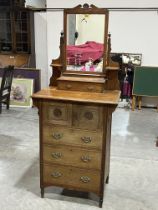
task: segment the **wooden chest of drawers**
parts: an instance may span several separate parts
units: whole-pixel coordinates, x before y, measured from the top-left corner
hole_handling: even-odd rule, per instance
[[[77,190],[93,192],[100,196],[102,202],[101,188],[104,186],[101,186],[104,172],[102,173],[104,167],[105,157],[105,133],[103,121],[106,114],[104,115],[106,107],[87,104],[82,104],[59,102],[54,101],[52,102],[43,102],[42,107],[42,115],[43,121],[42,126],[41,151],[42,149],[41,158],[42,184],[42,188],[49,185],[60,186]],[[108,172],[106,172],[105,178],[108,179]]]
[[[108,184],[109,174],[110,150],[111,122],[111,116],[117,104],[105,104],[110,100],[106,97],[104,99],[98,99],[99,103],[92,103],[90,98],[93,96],[88,94],[90,93],[85,93],[77,99],[75,97],[75,92],[73,97],[68,97],[66,92],[58,90],[52,93],[50,88],[50,92],[39,92],[39,94],[34,94],[33,97],[34,101],[39,108],[40,124],[40,178],[41,196],[44,197],[44,188],[50,186],[59,186],[68,189],[72,189],[78,191],[93,192],[97,194],[100,199],[99,206],[102,206],[105,181]],[[87,94],[87,99],[82,102],[78,101],[80,97],[85,97],[85,94]],[[60,98],[55,94],[59,92]],[[118,99],[118,93],[114,96]],[[72,93],[67,90],[68,94]],[[93,93],[94,98],[96,93]],[[48,95],[51,95],[50,99]]]

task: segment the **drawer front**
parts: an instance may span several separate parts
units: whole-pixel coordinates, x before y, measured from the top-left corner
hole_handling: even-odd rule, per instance
[[[103,92],[104,88],[104,83],[102,84],[103,83],[98,84],[100,83],[89,83],[87,82],[83,83],[75,81],[76,82],[69,81],[65,81],[61,80],[63,81],[58,81],[58,89],[63,90],[79,91],[88,92]]]
[[[77,105],[73,105],[72,118],[72,125],[76,128],[86,129],[90,130],[94,130],[101,129],[102,121],[103,115],[102,117],[103,112],[103,108],[98,106],[91,106]]]
[[[72,110],[72,106],[73,105],[69,104],[54,102],[48,102],[50,103],[45,102],[43,105],[43,119],[44,123],[49,123],[63,125],[67,125],[71,126]]]
[[[44,145],[43,148],[43,161],[57,164],[69,165],[79,167],[90,169],[96,169],[100,170],[101,168],[101,152],[93,150],[88,150],[79,148],[62,146],[50,146]]]
[[[91,132],[83,130],[77,130],[69,128],[65,128],[64,126],[50,126],[44,125],[43,130],[43,143],[54,144],[64,144],[80,146],[86,147],[90,148],[93,147],[97,149],[101,149],[102,147],[102,136],[103,136],[102,132]]]
[[[48,185],[52,185],[64,187],[68,187],[79,190],[83,190],[91,192],[99,193],[100,181],[100,172],[96,170],[90,170],[80,169],[72,167],[68,167],[55,165],[43,165],[43,179],[44,183]]]

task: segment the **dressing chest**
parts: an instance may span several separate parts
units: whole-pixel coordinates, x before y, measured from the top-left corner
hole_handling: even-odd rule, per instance
[[[113,88],[107,88],[112,86],[108,86],[106,73],[111,69],[107,66],[108,62],[107,31],[107,23],[103,25],[104,31],[103,37],[107,37],[103,41],[104,50],[102,56],[103,61],[102,72],[95,71],[97,60],[93,65],[94,72],[83,72],[81,69],[87,65],[84,63],[77,64],[72,62],[71,66],[74,70],[70,70],[70,63],[68,63],[67,54],[67,48],[69,32],[67,28],[68,24],[68,18],[70,18],[72,14],[76,15],[85,14],[94,15],[98,14],[103,16],[104,19],[108,20],[108,10],[100,9],[92,5],[90,6],[86,4],[83,6],[80,5],[73,9],[68,9],[64,11],[64,19],[65,23],[64,28],[64,37],[63,46],[60,46],[61,52],[60,58],[54,62],[54,67],[57,71],[61,70],[61,76],[56,80],[55,85],[53,84],[46,88],[36,93],[32,96],[34,103],[39,108],[40,134],[40,178],[41,196],[44,197],[44,187],[57,186],[72,190],[90,192],[96,193],[99,197],[99,206],[102,207],[104,188],[105,183],[108,183],[109,177],[110,155],[111,124],[112,120],[112,114],[116,107],[118,102],[120,93],[115,79],[110,78],[111,85],[114,82]],[[113,68],[112,74],[117,69]],[[76,71],[76,67],[81,70],[80,71]],[[81,17],[76,16],[76,19]]]

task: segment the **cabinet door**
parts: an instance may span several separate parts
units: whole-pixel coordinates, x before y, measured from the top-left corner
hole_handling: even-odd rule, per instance
[[[77,105],[73,105],[73,109],[72,116],[73,114],[72,121],[72,125],[77,128],[92,130],[102,129],[101,128],[102,122],[102,118],[103,108],[100,106],[91,106]]]
[[[11,24],[11,16],[10,12],[2,11],[0,13],[0,51],[1,53],[10,52],[12,51],[12,42],[11,27],[12,27]]]
[[[28,53],[30,49],[30,42],[29,25],[29,13],[21,11],[19,11],[14,13],[15,19],[15,37],[16,41],[15,48],[16,52],[23,52]]]
[[[49,123],[59,125],[66,125],[71,126],[72,106],[71,104],[60,103],[56,102],[45,102],[43,105],[43,117],[44,123]]]

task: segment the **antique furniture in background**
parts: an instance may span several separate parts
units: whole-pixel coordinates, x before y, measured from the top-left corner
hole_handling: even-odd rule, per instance
[[[40,134],[40,177],[41,197],[44,197],[44,187],[57,186],[72,190],[90,192],[96,193],[99,197],[99,206],[102,207],[104,192],[104,186],[109,180],[110,156],[111,126],[112,114],[118,104],[120,93],[118,89],[118,82],[117,77],[118,67],[114,67],[110,66],[110,58],[109,53],[111,48],[110,41],[108,41],[108,11],[105,9],[100,9],[92,5],[85,4],[84,6],[80,5],[72,9],[68,9],[64,10],[64,32],[60,39],[60,49],[61,55],[57,60],[53,60],[52,66],[56,73],[50,80],[50,86],[32,95],[34,103],[39,108]],[[102,19],[101,26],[99,39],[103,48],[102,56],[92,61],[91,52],[86,51],[87,62],[83,60],[69,63],[68,53],[67,49],[71,38],[74,43],[73,50],[78,47],[69,26],[71,17],[78,19],[80,24],[87,24],[91,18],[98,20]],[[89,32],[83,33],[78,30],[78,36],[82,36],[84,43],[79,43],[83,48],[85,42],[89,41],[96,42],[98,38],[92,37],[90,32],[87,40],[85,36]],[[73,53],[73,59],[81,58],[81,54],[77,51],[77,55]],[[73,31],[81,26],[75,24]],[[94,31],[95,28],[93,23]],[[75,39],[76,41],[76,32]]]
[[[118,79],[119,79],[121,94],[121,98],[122,100],[125,99],[128,101],[132,98],[132,92],[133,82],[134,68],[141,65],[142,58],[142,54],[138,53],[114,53],[114,52],[110,54],[112,60],[119,63]]]
[[[7,0],[3,1],[1,0],[0,3],[0,67],[4,67],[7,65],[13,65],[16,67],[35,67],[34,38],[34,16],[32,11],[31,13],[31,10],[25,8],[25,1],[23,0]]]
[[[33,92],[37,92],[37,91],[41,90],[41,70],[33,68],[14,68],[14,78],[18,78],[33,79],[34,81],[34,85]],[[4,69],[2,68],[0,68],[0,77],[2,77]]]
[[[132,108],[133,112],[136,106],[136,98],[138,98],[138,109],[141,109],[142,96],[154,97],[158,97],[158,67],[139,66],[138,66],[135,68],[134,77],[133,88],[132,97],[133,95],[132,102]],[[157,103],[156,106],[157,107],[158,107]]]
[[[10,101],[10,95],[12,82],[14,70],[14,66],[9,66],[5,68],[4,69],[4,70],[1,83],[0,94],[0,114],[2,111],[2,103],[5,104],[6,104],[6,108],[9,109]]]

